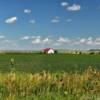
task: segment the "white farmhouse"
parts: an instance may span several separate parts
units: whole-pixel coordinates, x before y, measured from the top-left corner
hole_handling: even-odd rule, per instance
[[[54,54],[55,53],[54,49],[50,48],[47,48],[42,51],[46,54]]]

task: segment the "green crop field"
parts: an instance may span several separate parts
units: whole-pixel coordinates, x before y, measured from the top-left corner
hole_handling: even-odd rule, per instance
[[[7,54],[0,54],[0,71],[2,72],[6,72],[10,71],[11,68],[10,61],[11,58],[14,58],[15,62],[14,66],[16,70],[20,71],[29,72],[35,73],[40,72],[44,70],[49,70],[51,72],[55,72],[64,71],[68,72],[77,71],[75,70],[80,71],[82,71],[88,67],[88,66],[92,66],[98,69],[100,69],[100,55],[82,55],[62,54],[49,55],[43,54],[36,54],[32,53],[28,54],[24,54],[18,53],[20,54],[14,53],[11,53]]]
[[[15,53],[3,54],[4,53],[0,54],[0,100],[100,100],[100,55],[82,55],[62,54],[46,55],[48,54],[24,53]],[[13,62],[13,63],[10,62],[14,61]]]

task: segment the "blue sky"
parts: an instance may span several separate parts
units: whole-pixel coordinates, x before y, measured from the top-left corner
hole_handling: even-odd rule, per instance
[[[96,48],[96,49],[100,47],[100,27],[99,29],[100,23],[100,0],[7,0],[0,0],[0,50],[18,50],[16,49],[22,50],[20,49],[25,50],[40,49],[48,47],[56,48],[75,49],[87,49]]]

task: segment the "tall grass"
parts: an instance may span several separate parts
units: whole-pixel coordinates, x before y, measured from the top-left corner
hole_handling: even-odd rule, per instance
[[[82,73],[81,74],[77,72],[75,73],[69,73],[65,72],[57,73],[51,73],[44,71],[40,73],[33,74],[16,72],[17,71],[12,71],[9,73],[0,73],[0,100],[100,100],[100,71],[97,71],[97,70],[90,67]]]

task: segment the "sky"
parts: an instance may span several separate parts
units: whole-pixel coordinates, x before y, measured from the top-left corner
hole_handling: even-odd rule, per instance
[[[36,50],[45,48],[66,49],[100,49],[100,0],[0,0],[0,50]]]

